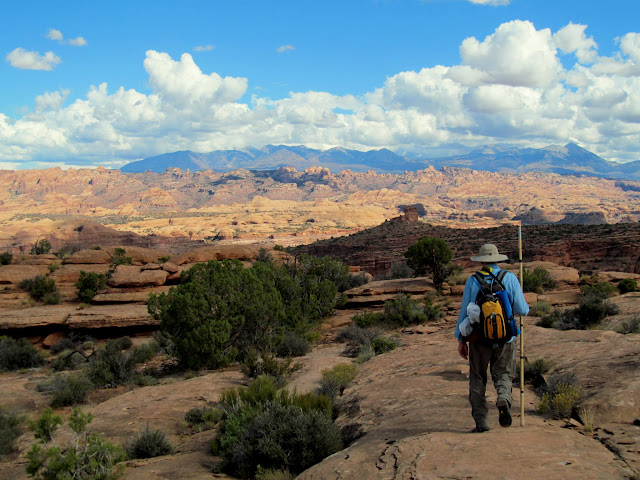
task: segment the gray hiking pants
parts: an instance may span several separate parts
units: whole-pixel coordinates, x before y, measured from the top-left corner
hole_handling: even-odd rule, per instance
[[[488,427],[488,407],[485,396],[487,377],[487,369],[490,365],[491,376],[497,393],[497,400],[506,400],[510,407],[512,402],[512,379],[515,369],[515,353],[516,349],[515,342],[495,346],[474,342],[469,343],[469,363],[470,367],[469,390],[469,399],[472,409],[472,414],[477,426]]]

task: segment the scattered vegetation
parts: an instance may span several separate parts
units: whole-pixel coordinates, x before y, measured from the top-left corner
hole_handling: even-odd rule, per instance
[[[250,348],[247,353],[241,366],[241,371],[250,378],[256,378],[260,376],[265,375],[272,377],[278,386],[284,386],[289,375],[298,368],[298,364],[292,365],[292,358],[279,359],[274,355],[269,352],[258,352],[255,348]]]
[[[160,430],[150,430],[148,424],[144,429],[132,438],[127,441],[124,446],[128,459],[140,459],[151,458],[171,454],[173,451],[173,447],[165,433]]]
[[[94,386],[89,378],[82,372],[63,372],[55,374],[50,380],[41,382],[37,386],[37,390],[43,392],[47,392],[52,394],[50,405],[54,407],[58,407],[74,405],[85,402],[90,392],[93,390]]]
[[[552,309],[551,304],[546,301],[536,301],[531,305],[529,315],[533,316],[542,317],[551,313]]]
[[[81,269],[79,278],[75,285],[77,289],[76,294],[81,301],[89,303],[98,292],[107,287],[107,275],[105,274],[94,272],[87,272]]]
[[[49,253],[52,247],[51,243],[47,240],[46,239],[42,239],[37,241],[36,242],[32,247],[30,251],[30,254],[40,255]]]
[[[111,262],[112,266],[125,265],[130,265],[132,262],[132,257],[126,256],[126,250],[122,248],[118,247],[114,249],[114,253],[111,257]]]
[[[623,294],[636,291],[638,286],[637,282],[633,279],[628,278],[626,279],[620,280],[618,284],[618,290],[619,290],[621,294]]]
[[[157,352],[158,346],[153,342],[141,345],[135,348],[131,348],[132,343],[130,337],[124,337],[116,340],[109,340],[104,349],[96,350],[90,358],[87,368],[87,376],[95,386],[100,386],[113,387],[133,381],[135,378],[135,366],[149,360]]]
[[[78,245],[72,244],[74,245],[64,245],[57,251],[53,253],[61,260],[68,258],[73,254],[83,249],[80,245]]]
[[[582,390],[578,384],[575,374],[571,373],[555,374],[550,376],[546,386],[542,392],[542,397],[540,401],[536,406],[536,411],[548,417],[558,419],[569,418],[574,408],[580,399]]]
[[[286,470],[296,475],[342,447],[339,431],[331,419],[331,405],[327,397],[310,394],[301,395],[278,389],[269,377],[256,378],[249,386],[223,392],[221,403],[223,414],[219,433],[212,445],[212,453],[223,457],[219,468],[226,473],[243,478],[255,477],[260,466],[263,475],[265,471]]]
[[[557,287],[557,283],[551,276],[549,271],[542,267],[535,267],[533,271],[531,271],[525,267],[523,270],[523,288],[525,292],[535,292],[541,294],[548,290],[552,290]]]
[[[125,453],[122,447],[111,444],[98,434],[87,434],[86,427],[94,419],[91,413],[85,414],[78,408],[74,408],[68,422],[76,437],[64,448],[56,443],[55,434],[57,427],[63,423],[62,418],[53,414],[51,409],[47,407],[38,421],[31,423],[31,427],[38,442],[34,444],[27,454],[28,463],[25,471],[31,476],[42,479],[76,479],[111,480],[120,477],[124,472],[124,465],[119,463],[125,459]]]
[[[583,286],[580,303],[577,307],[560,310],[555,308],[550,314],[543,317],[536,323],[540,326],[548,328],[556,328],[562,330],[576,329],[583,330],[598,325],[608,316],[614,315],[619,312],[618,306],[605,300],[615,291],[615,287],[609,283],[595,283],[597,284]]]
[[[4,336],[0,336],[0,372],[9,371],[13,371],[28,368],[32,368],[40,366],[44,363],[43,357],[26,338],[15,339],[11,337]]]
[[[4,252],[0,253],[0,265],[7,265],[11,264],[13,257],[12,253],[8,252]]]
[[[389,278],[393,279],[408,278],[413,277],[415,273],[414,270],[409,267],[406,262],[394,262],[390,268],[389,274]]]
[[[25,279],[20,283],[20,287],[28,291],[34,300],[41,301],[45,304],[57,304],[61,303],[61,296],[54,280],[42,275],[38,275],[31,279]]]
[[[215,425],[219,423],[223,415],[223,411],[219,408],[212,406],[206,406],[202,407],[196,407],[189,410],[185,415],[185,421],[190,430],[197,432],[213,429]]]
[[[282,342],[277,348],[276,352],[279,357],[300,357],[306,355],[311,349],[310,342],[304,337],[293,331],[287,331],[284,335]]]
[[[166,255],[159,258],[160,263],[165,263],[170,260],[171,256],[170,255]]]
[[[618,333],[625,334],[629,334],[640,333],[640,316],[637,315],[623,322],[618,328]]]
[[[333,368],[323,370],[320,386],[317,390],[317,394],[329,397],[333,402],[337,396],[342,395],[344,391],[354,379],[357,373],[357,367],[351,363],[337,364]]]
[[[451,250],[446,241],[440,238],[424,236],[418,240],[418,242],[410,246],[404,255],[407,260],[407,265],[414,270],[416,275],[423,275],[427,273],[431,273],[434,285],[439,292],[442,288],[442,285],[446,280],[454,271],[455,267],[450,263],[453,255]]]
[[[425,297],[422,304],[414,300],[409,295],[401,294],[395,299],[386,301],[383,313],[381,319],[383,323],[392,328],[403,327],[410,325],[421,324],[431,321],[437,320],[440,316],[440,309],[438,305],[434,305],[429,297]]]
[[[0,405],[0,460],[5,455],[10,453],[13,449],[15,441],[22,433],[22,425],[24,422],[24,417],[12,411],[8,411]]]

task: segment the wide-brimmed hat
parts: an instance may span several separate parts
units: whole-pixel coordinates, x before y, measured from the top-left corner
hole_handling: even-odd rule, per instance
[[[478,256],[470,257],[470,261],[481,262],[495,262],[507,260],[508,258],[507,256],[499,253],[497,247],[492,244],[484,244],[480,249]]]

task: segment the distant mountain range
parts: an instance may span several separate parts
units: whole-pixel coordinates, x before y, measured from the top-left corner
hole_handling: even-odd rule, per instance
[[[121,172],[138,172],[151,171],[160,173],[169,168],[194,171],[209,170],[221,172],[239,169],[256,170],[271,170],[290,165],[300,171],[313,166],[325,167],[334,172],[342,170],[387,172],[394,173],[424,169],[431,165],[437,169],[444,167],[459,167],[494,172],[509,172],[514,173],[536,171],[570,175],[588,175],[640,181],[640,160],[623,164],[608,161],[573,143],[563,146],[553,145],[539,149],[531,148],[511,148],[488,146],[471,151],[467,154],[426,160],[418,160],[400,156],[387,149],[360,151],[341,148],[334,148],[323,151],[302,146],[268,145],[260,149],[250,148],[239,150],[221,150],[205,153],[182,151],[164,154],[129,163],[121,168]]]

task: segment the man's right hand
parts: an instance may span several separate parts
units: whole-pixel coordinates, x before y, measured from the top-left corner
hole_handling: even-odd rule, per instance
[[[465,360],[468,360],[468,347],[467,343],[463,342],[459,342],[458,345],[458,352],[461,357]]]

